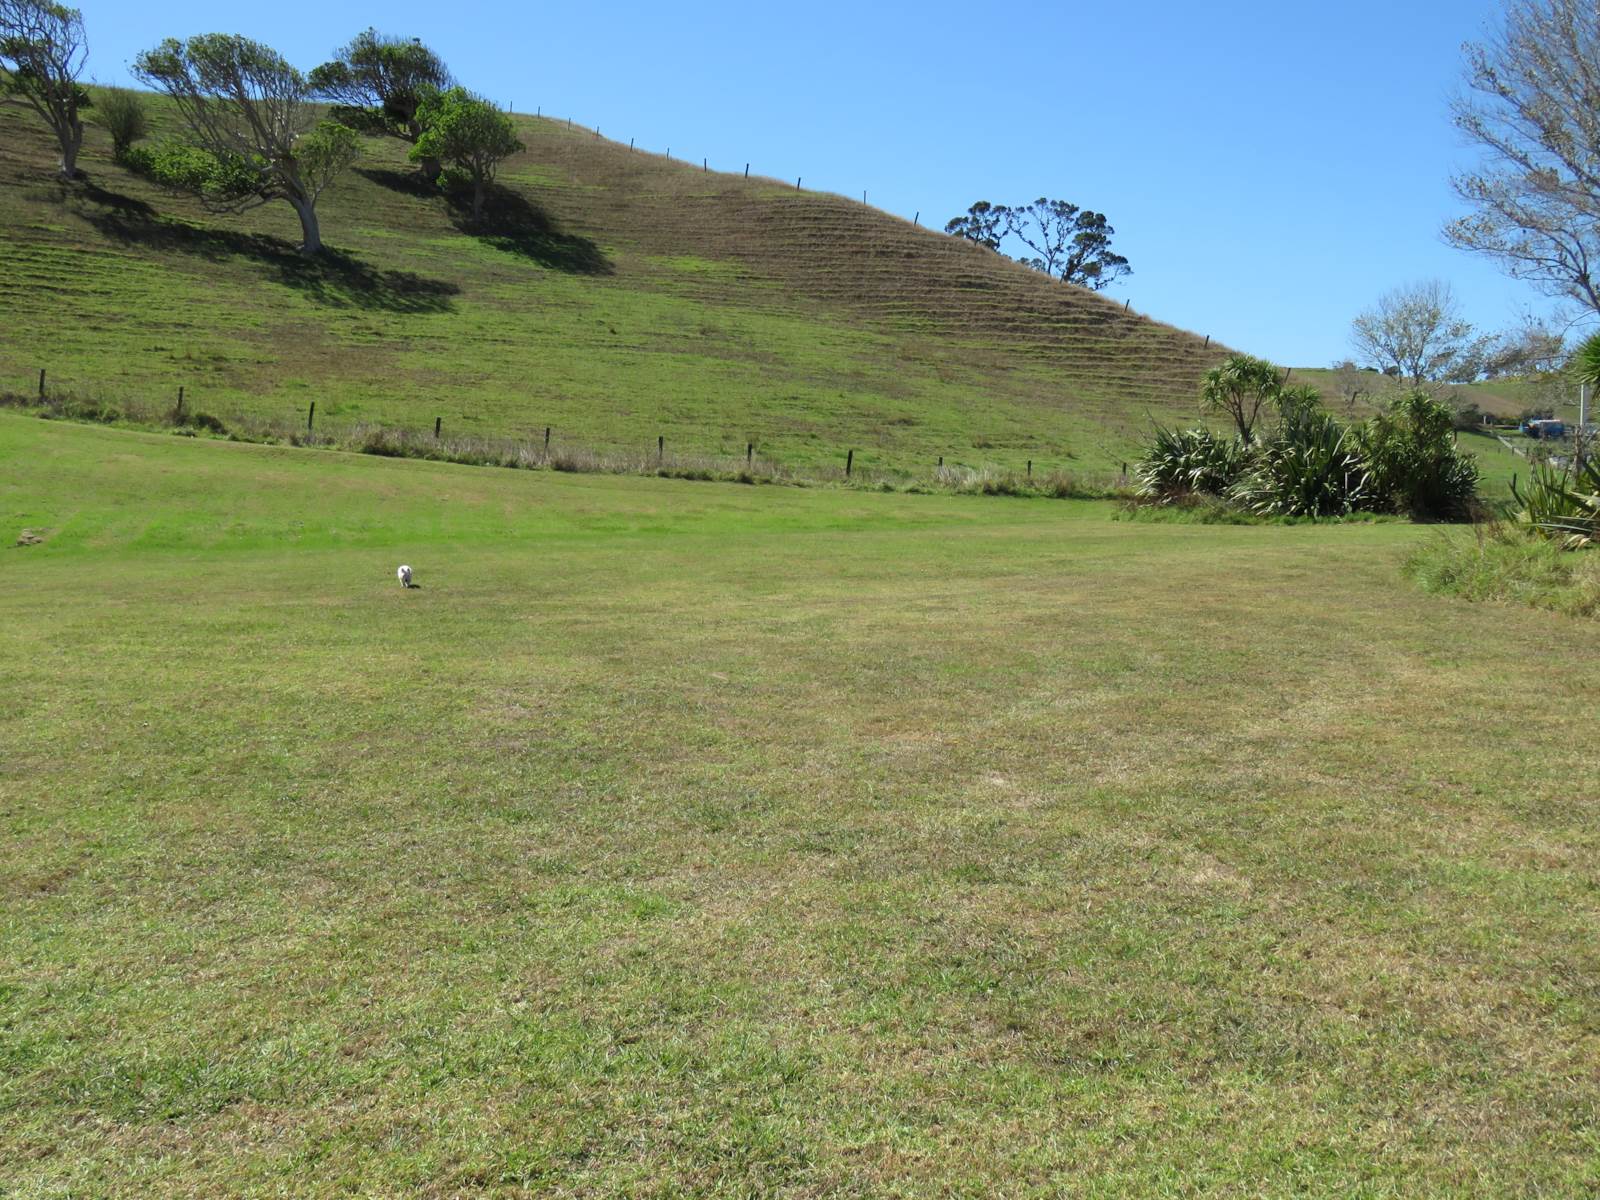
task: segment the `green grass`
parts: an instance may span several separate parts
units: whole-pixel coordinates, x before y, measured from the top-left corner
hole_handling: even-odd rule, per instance
[[[1494,601],[1530,605],[1581,618],[1600,616],[1600,555],[1589,549],[1570,551],[1547,539],[1533,536],[1524,529],[1509,525],[1476,530],[1473,534],[1442,535],[1419,547],[1406,562],[1407,573],[1430,591],[1474,601]]]
[[[770,459],[796,468],[837,467],[852,448],[862,466],[921,471],[937,462],[1115,473],[1147,432],[1151,414],[1170,421],[1193,414],[1199,374],[1226,352],[1082,289],[1064,287],[988,252],[845,199],[697,169],[537,118],[516,118],[528,151],[506,164],[498,233],[471,236],[444,198],[419,191],[398,140],[365,139],[363,160],[318,206],[333,260],[309,267],[292,250],[299,227],[287,205],[268,205],[238,218],[210,215],[112,164],[105,132],[91,126],[82,161],[90,180],[69,188],[51,180],[54,157],[42,123],[15,101],[0,103],[0,295],[8,330],[0,346],[0,391],[30,391],[42,367],[52,388],[81,395],[169,403],[182,385],[193,405],[217,414],[294,420],[315,400],[325,426],[374,421],[460,433],[529,436],[551,426],[568,443],[606,452],[643,449],[662,435],[683,454],[739,455],[752,440]],[[173,113],[151,99],[161,134],[177,131]]]
[[[1592,776],[1593,639],[1563,616],[1431,597],[1399,578],[1401,559],[1435,534],[1404,525],[1228,527],[1112,522],[1109,504],[781,489],[485,469],[130,433],[0,413],[0,820],[0,1188],[32,1196],[669,1195],[1577,1195],[1596,1188],[1597,795]],[[420,591],[394,583],[398,562],[416,566]]]

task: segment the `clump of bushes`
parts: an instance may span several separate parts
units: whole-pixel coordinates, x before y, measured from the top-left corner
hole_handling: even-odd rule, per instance
[[[237,155],[217,155],[202,147],[169,140],[150,147],[131,147],[122,154],[122,161],[126,167],[170,191],[198,196],[208,203],[223,205],[237,202],[256,193],[262,166]]]
[[[101,94],[96,107],[100,122],[112,138],[114,161],[125,162],[134,143],[149,135],[150,124],[143,100],[136,92],[123,89],[110,89]]]
[[[1258,517],[1311,519],[1365,513],[1399,513],[1419,519],[1463,519],[1475,511],[1478,474],[1475,461],[1456,446],[1451,408],[1422,391],[1404,394],[1367,422],[1346,425],[1328,411],[1313,388],[1283,388],[1271,370],[1255,371],[1248,410],[1232,405],[1238,432],[1231,437],[1203,428],[1172,430],[1159,427],[1136,470],[1141,498],[1165,506],[1199,496]],[[1277,413],[1277,424],[1260,432],[1256,419],[1258,396],[1261,407]],[[1208,396],[1218,390],[1208,381]]]
[[[1519,507],[1517,521],[1538,536],[1554,542],[1564,549],[1584,549],[1600,545],[1600,464],[1591,458],[1586,460],[1575,459],[1558,468],[1547,461],[1533,463],[1527,489],[1519,488],[1513,480],[1513,494]]]
[[[1414,551],[1405,564],[1405,573],[1426,590],[1474,601],[1500,601],[1526,604],[1578,617],[1600,617],[1600,552],[1568,553],[1554,540],[1529,535],[1526,526],[1498,524],[1479,528],[1475,537],[1438,537]]]

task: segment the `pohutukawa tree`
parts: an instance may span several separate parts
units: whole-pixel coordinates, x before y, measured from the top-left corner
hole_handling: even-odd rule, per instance
[[[88,52],[81,11],[45,0],[0,0],[0,92],[19,96],[43,118],[54,133],[60,148],[59,173],[69,180],[78,177],[77,158],[84,138],[81,112],[92,104],[88,92],[78,82],[87,61]]]
[[[472,95],[463,88],[457,87],[426,97],[417,113],[423,130],[411,152],[411,159],[421,161],[433,157],[451,168],[447,184],[459,183],[471,188],[473,222],[481,221],[486,188],[493,180],[499,163],[524,148],[516,136],[510,118],[485,100]]]
[[[1111,250],[1111,239],[1115,232],[1103,214],[1083,209],[1066,201],[1041,198],[1026,206],[1012,207],[980,201],[971,206],[967,213],[948,221],[944,231],[998,252],[1007,238],[1015,238],[1033,253],[1018,260],[1026,265],[1068,283],[1098,291],[1132,272],[1127,259]]]
[[[237,35],[207,34],[181,42],[172,38],[137,58],[133,71],[145,82],[170,96],[183,116],[200,150],[214,157],[231,180],[227,188],[191,188],[211,207],[235,212],[277,199],[292,205],[302,225],[302,252],[314,255],[322,246],[315,206],[324,191],[360,154],[355,132],[336,123],[317,119],[304,76],[269,47]]]
[[[307,78],[312,95],[367,113],[387,129],[415,144],[423,132],[418,110],[427,96],[450,89],[453,79],[442,59],[419,40],[382,35],[370,28],[336,51],[333,60],[314,69]],[[430,181],[437,178],[441,167],[436,159],[423,162],[423,172]]]
[[[1066,282],[1098,291],[1131,272],[1127,258],[1110,251],[1110,239],[1115,232],[1103,214],[1083,209],[1069,202],[1041,197],[1030,205],[1006,210],[1008,231],[1034,252],[1035,257],[1022,259],[1023,263]]]
[[[952,219],[946,224],[944,232],[973,242],[994,251],[998,251],[1006,231],[1006,216],[1009,210],[1004,205],[996,206],[985,200],[980,200],[971,206],[966,214]]]
[[[1511,275],[1600,312],[1600,72],[1600,6],[1592,0],[1509,0],[1503,29],[1485,43],[1467,46],[1466,93],[1454,103],[1455,124],[1483,151],[1483,165],[1454,179],[1455,189],[1474,211],[1446,227],[1445,235],[1452,245],[1496,259]]]

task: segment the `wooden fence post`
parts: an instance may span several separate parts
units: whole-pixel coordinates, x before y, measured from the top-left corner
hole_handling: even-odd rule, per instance
[[[658,465],[664,460],[664,435],[658,435]]]
[[[550,427],[546,427],[544,433],[544,451],[546,456],[548,457],[549,451],[551,432]]]
[[[748,469],[753,465],[753,443],[747,443],[747,455],[746,460]]]
[[[315,400],[310,402],[308,411],[307,428],[308,434],[312,432],[314,420],[315,406]]]
[[[185,391],[184,386],[180,385],[178,389],[176,409],[175,410],[175,421],[181,422],[183,415],[185,395]]]
[[[440,437],[441,431],[442,417],[436,416],[434,435],[436,440]]]
[[[1032,476],[1032,461],[1031,459],[1027,461],[1026,474],[1027,478],[1031,480]]]
[[[39,373],[38,394],[40,399],[44,399],[46,387],[46,370],[41,368]]]
[[[748,162],[745,167],[744,174],[744,178],[747,179],[749,178],[750,165]]]
[[[854,452],[852,448],[847,454],[847,458],[845,474],[848,479],[851,476],[853,468],[853,456]]]

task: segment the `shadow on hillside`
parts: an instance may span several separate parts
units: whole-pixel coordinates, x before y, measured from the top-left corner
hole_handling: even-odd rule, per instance
[[[594,241],[580,235],[565,233],[548,213],[515,190],[492,184],[486,195],[483,219],[473,223],[468,194],[444,196],[455,228],[501,250],[521,256],[548,268],[572,274],[611,275],[615,266]],[[357,168],[358,172],[375,183],[395,191],[425,199],[439,198],[441,193],[415,173],[372,168]]]
[[[84,219],[106,236],[126,243],[189,254],[212,261],[243,259],[261,264],[275,281],[302,292],[318,304],[408,313],[449,312],[460,289],[454,284],[404,271],[379,269],[344,251],[325,246],[320,254],[309,258],[284,239],[268,235],[200,227],[164,218],[145,202],[80,181],[79,193],[97,207],[80,212]]]

